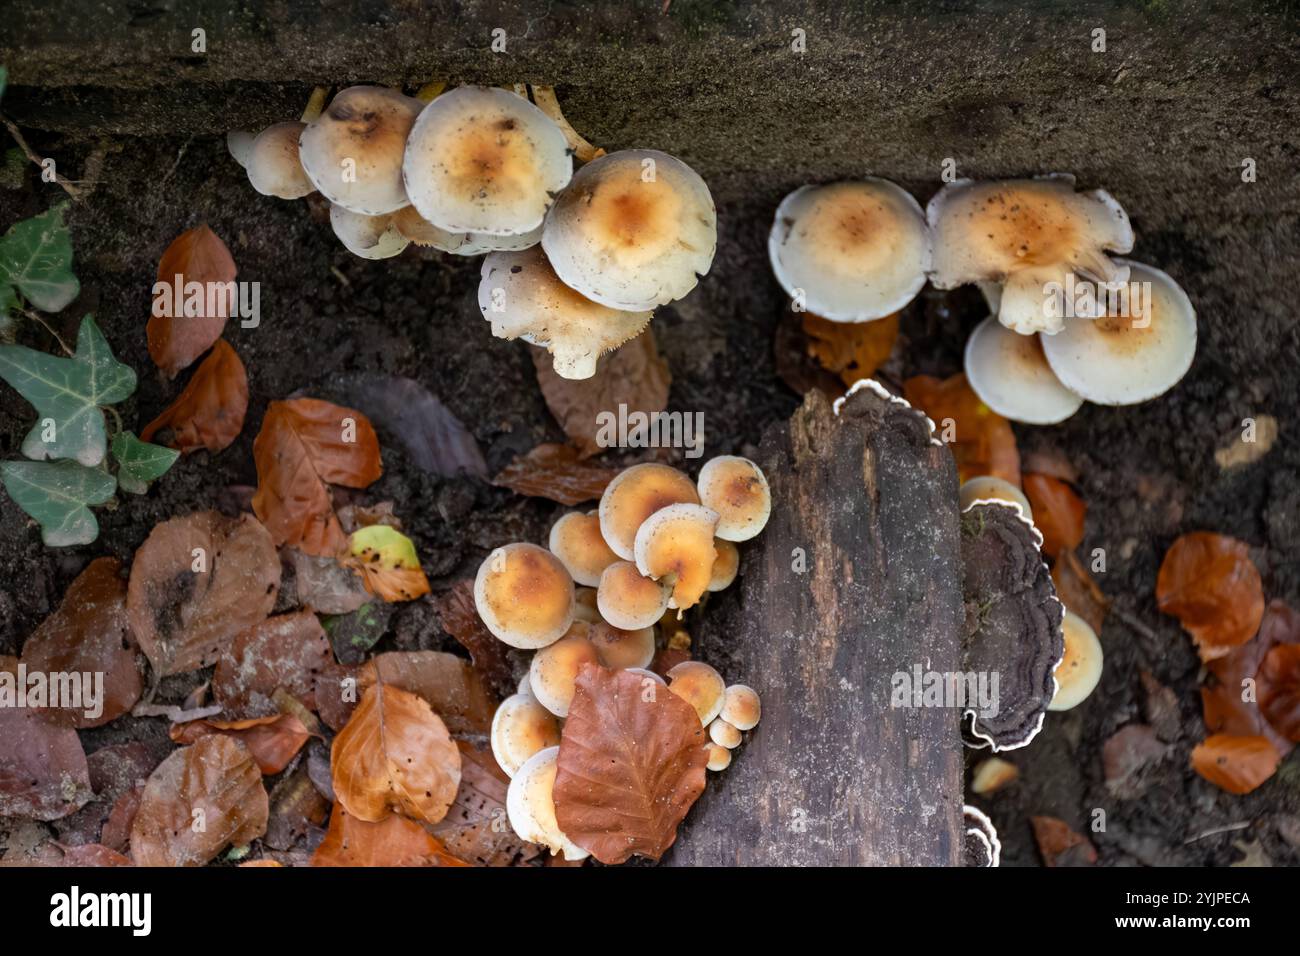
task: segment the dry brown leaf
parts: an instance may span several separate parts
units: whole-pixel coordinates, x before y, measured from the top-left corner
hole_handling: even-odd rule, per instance
[[[501,867],[517,865],[533,860],[540,851],[537,845],[520,840],[511,828],[503,823],[507,818],[506,803],[509,779],[497,763],[489,747],[461,740],[457,742],[462,756],[462,779],[455,800],[445,819],[432,827],[432,831],[453,855],[474,865]]]
[[[666,363],[659,353],[652,330],[648,330],[615,351],[600,358],[595,375],[585,380],[564,379],[554,372],[552,360],[545,348],[530,347],[540,388],[550,411],[584,459],[605,450],[597,440],[600,429],[599,414],[607,411],[617,416],[621,405],[625,406],[627,414],[638,412],[649,414],[666,410],[672,376]]]
[[[1081,564],[1073,551],[1069,550],[1058,554],[1052,569],[1052,575],[1059,597],[1066,608],[1083,618],[1097,634],[1101,634],[1104,621],[1111,604],[1087,569]]]
[[[29,672],[102,675],[102,712],[93,718],[85,715],[90,704],[48,711],[48,716],[56,722],[80,728],[101,726],[129,711],[141,696],[142,683],[136,642],[128,621],[126,606],[127,585],[120,576],[121,564],[114,558],[101,558],[91,562],[69,587],[57,611],[45,620],[24,644],[22,660]]]
[[[156,671],[163,676],[210,666],[239,631],[263,621],[275,605],[280,579],[280,562],[268,530],[248,514],[232,520],[212,510],[169,520],[156,526],[135,555],[128,589],[128,610],[135,635]]]
[[[369,420],[360,412],[312,398],[271,402],[253,447],[259,485],[252,502],[255,513],[266,525],[277,545],[291,545],[309,554],[333,556],[340,552],[347,541],[334,510],[328,484],[363,489],[382,475],[379,444]]]
[[[167,287],[155,297],[154,313],[148,321],[146,330],[149,353],[155,364],[171,378],[191,364],[220,338],[230,312],[230,299],[217,294],[209,304],[208,292],[215,289],[214,283],[233,283],[238,272],[227,245],[205,224],[180,234],[169,246],[159,262],[157,280]],[[203,303],[195,315],[184,310],[178,315],[174,299],[179,295],[184,306],[186,286],[191,283],[202,283],[204,288]],[[158,315],[161,298],[170,307],[171,315]]]
[[[600,498],[609,482],[618,474],[620,470],[591,465],[582,461],[577,451],[569,445],[555,444],[541,444],[525,455],[517,457],[492,480],[494,484],[527,496],[540,497],[571,506]]]
[[[383,652],[363,665],[358,673],[357,692],[361,695],[376,681],[376,673],[386,687],[394,687],[420,696],[442,720],[452,734],[488,734],[497,705],[469,661],[449,653],[435,651]]]
[[[264,843],[276,850],[289,850],[314,828],[323,826],[330,813],[330,803],[317,789],[310,777],[307,763],[303,761],[275,785],[270,794],[270,814]]]
[[[352,817],[340,806],[336,806],[331,817],[328,832],[312,858],[312,867],[396,867],[419,866],[465,866],[470,865],[448,853],[441,843],[417,823],[395,814],[376,822],[369,822]]]
[[[1263,736],[1269,740],[1283,759],[1295,748],[1293,743],[1275,729],[1266,718],[1259,703],[1261,685],[1257,677],[1266,656],[1275,646],[1300,640],[1300,617],[1283,602],[1274,600],[1266,609],[1259,631],[1254,638],[1206,664],[1206,668],[1214,679],[1201,689],[1204,723],[1210,734],[1225,734],[1233,736]]]
[[[1226,734],[1214,734],[1193,750],[1191,761],[1193,769],[1204,778],[1222,789],[1235,794],[1250,793],[1271,777],[1276,770],[1280,758],[1276,749],[1264,736],[1238,736]]]
[[[851,385],[859,380],[872,377],[878,369],[889,357],[897,339],[899,328],[899,314],[895,313],[870,322],[835,322],[805,311],[802,320],[802,328],[809,338],[809,351],[822,367],[838,375],[845,385]]]
[[[86,757],[76,731],[72,727],[58,726],[36,710],[10,705],[0,706],[0,817],[15,816],[44,821],[56,820],[73,813],[93,797]]]
[[[1257,675],[1260,711],[1275,730],[1293,743],[1300,743],[1300,644],[1278,644],[1265,655]]]
[[[1248,641],[1258,632],[1264,613],[1264,599],[1260,575],[1250,558],[1247,546],[1234,538],[1209,532],[1193,532],[1179,537],[1167,551],[1158,574],[1156,593],[1159,610],[1178,618],[1183,627],[1193,637],[1203,662],[1227,655],[1231,649]]]
[[[516,683],[508,653],[508,646],[494,636],[482,621],[475,604],[473,579],[467,578],[457,582],[435,601],[442,628],[454,637],[470,654],[474,666],[491,692],[501,700],[512,694]]]
[[[191,744],[205,737],[216,734],[232,737],[242,742],[249,750],[262,774],[270,776],[281,772],[299,751],[310,735],[307,729],[297,717],[285,713],[273,716],[231,721],[203,719],[172,725],[169,731],[172,740],[180,744]]]
[[[947,443],[956,460],[961,481],[980,475],[994,475],[1019,487],[1021,482],[1019,455],[1014,434],[1008,421],[988,408],[971,389],[963,373],[942,380],[929,376],[915,376],[904,381],[904,396],[909,403],[929,416],[935,424],[936,436]]]
[[[1074,831],[1063,821],[1053,817],[1035,816],[1031,818],[1031,825],[1037,845],[1047,867],[1093,865],[1097,859],[1096,850],[1088,839]]]
[[[338,558],[305,554],[297,549],[288,548],[280,552],[291,566],[298,603],[326,615],[342,615],[351,613],[373,599],[363,580],[354,570],[341,564]]]
[[[657,860],[675,841],[677,827],[705,787],[706,741],[696,710],[683,699],[639,675],[584,663],[579,671],[574,698],[563,729],[553,792],[558,826],[573,843],[587,850],[603,864],[624,863],[633,853]]]
[[[1057,478],[1043,474],[1025,473],[1023,477],[1023,489],[1032,509],[1034,523],[1043,536],[1043,552],[1054,557],[1065,551],[1073,551],[1083,541],[1086,504],[1069,485]]]
[[[310,710],[316,710],[315,690],[318,679],[333,663],[333,654],[326,635],[315,614],[310,611],[299,611],[266,619],[240,632],[224,650],[217,662],[212,681],[212,695],[229,716],[237,718],[263,717],[278,714],[280,710],[273,698],[277,689],[282,688],[299,700]]]
[[[444,818],[456,794],[461,776],[460,755],[443,722],[419,696],[378,681],[365,692],[344,729],[334,739],[331,754],[333,788],[339,804],[352,815],[371,823],[384,819],[391,810],[433,824]]]
[[[212,734],[172,753],[152,774],[146,784],[131,832],[131,855],[139,866],[200,866],[210,861],[229,845],[242,846],[265,833],[268,817],[268,797],[262,783],[262,775],[247,747],[232,737]]]
[[[141,434],[142,441],[151,442],[159,431],[163,432],[157,443],[178,449],[186,454],[203,448],[214,453],[227,448],[242,431],[248,403],[248,383],[245,369],[236,352],[224,339],[219,339],[208,357],[202,362],[179,395]]]

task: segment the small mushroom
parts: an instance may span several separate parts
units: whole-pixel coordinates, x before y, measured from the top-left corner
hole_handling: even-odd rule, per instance
[[[1093,320],[1071,320],[1061,333],[1043,340],[1043,348],[1047,362],[1062,384],[1088,401],[1108,405],[1128,405],[1155,398],[1173,387],[1189,370],[1196,350],[1197,322],[1195,310],[1183,290],[1163,271],[1143,264],[1121,259],[1130,269],[1130,280],[1115,309],[1107,307],[1106,314]]]
[[[733,583],[737,575],[739,567],[739,551],[734,543],[716,537],[714,541],[715,558],[707,591],[716,592],[724,590]]]
[[[575,594],[573,580],[559,559],[541,547],[528,543],[514,543],[496,549],[483,561],[476,575],[474,593],[476,607],[484,623],[493,634],[508,645],[522,649],[539,649],[557,641],[567,632],[575,617]]]
[[[1083,403],[1083,398],[1065,387],[1052,370],[1044,354],[1045,344],[1041,335],[1023,335],[1012,332],[991,316],[979,324],[968,339],[964,355],[964,368],[968,382],[981,401],[996,413],[1014,421],[1039,425],[1056,424],[1072,416]]]
[[[1001,478],[989,475],[974,476],[963,482],[959,489],[959,504],[962,511],[979,501],[996,500],[1016,505],[1021,509],[1026,519],[1033,522],[1032,509],[1028,500],[1021,489]]]
[[[586,514],[574,512],[563,515],[552,527],[548,538],[550,551],[559,558],[577,584],[589,587],[597,587],[604,569],[620,558],[609,548],[601,533],[598,513],[593,511]]]
[[[522,840],[546,846],[554,854],[562,853],[566,860],[573,862],[585,859],[589,853],[569,840],[560,828],[556,820],[553,790],[557,771],[558,745],[537,752],[520,767],[511,780],[507,793],[506,802],[507,817],[512,828]]]
[[[989,795],[1006,787],[1018,777],[1019,773],[1015,765],[998,757],[990,757],[978,762],[972,776],[971,791],[977,795]]]
[[[1097,635],[1091,626],[1079,616],[1066,609],[1062,623],[1064,642],[1064,653],[1054,672],[1058,687],[1047,710],[1054,711],[1064,711],[1075,707],[1090,695],[1099,682],[1103,667],[1103,651]]]
[[[771,514],[771,492],[764,474],[756,464],[748,459],[736,456],[718,456],[706,463],[701,470],[698,482],[700,502],[719,515],[717,537],[734,542],[750,540],[763,530]]]
[[[742,731],[748,731],[757,726],[761,716],[761,702],[756,690],[746,685],[734,684],[725,687],[723,704],[719,716],[726,721]]]
[[[591,627],[588,635],[602,666],[612,669],[646,668],[652,661],[656,651],[653,627],[646,627],[635,630],[623,630],[603,621]]]
[[[426,106],[411,130],[402,167],[407,193],[421,216],[434,226],[452,233],[470,233],[502,236],[529,233],[541,226],[553,196],[565,188],[572,175],[572,158],[562,129],[524,97],[502,89],[478,86],[463,86],[439,96]]]
[[[636,534],[643,523],[651,514],[671,504],[683,503],[700,504],[700,498],[695,486],[687,475],[671,466],[655,463],[645,463],[625,469],[607,485],[599,504],[598,512],[602,534],[610,547],[619,557],[629,561],[634,559]]]
[[[316,188],[305,172],[299,158],[299,138],[306,124],[295,121],[274,124],[257,135],[249,145],[243,161],[250,182],[256,191],[263,195],[269,195],[284,199],[297,199],[314,192]]]
[[[303,129],[300,140],[299,157],[308,178],[327,200],[352,212],[373,216],[394,212],[409,203],[402,179],[402,163],[408,135],[425,103],[391,89],[372,86],[354,86],[339,92],[324,111]]]
[[[725,701],[726,686],[721,676],[714,668],[700,661],[689,660],[679,663],[666,673],[670,691],[690,703],[700,716],[701,726],[706,727],[721,714]]]
[[[635,541],[636,567],[642,574],[671,585],[672,591],[669,607],[684,610],[694,606],[705,592],[712,579],[712,570],[715,559],[714,538],[718,524],[718,514],[707,507],[694,504],[673,504],[654,512],[638,529]]]
[[[730,749],[716,743],[711,742],[707,744],[708,756],[706,766],[709,771],[720,772],[724,770],[731,764],[732,754]]]
[[[512,777],[527,760],[539,751],[560,744],[560,730],[554,715],[530,694],[519,693],[507,698],[496,710],[491,726],[490,737],[491,748],[496,761],[508,777]]]
[[[606,567],[597,590],[597,601],[600,614],[610,625],[625,630],[634,631],[650,627],[660,619],[669,606],[672,593],[671,587],[641,574],[633,562],[620,561]]]
[[[720,717],[714,719],[708,726],[709,736],[713,743],[731,749],[738,747],[742,740],[741,730]]]
[[[583,621],[575,621],[561,639],[537,651],[533,656],[530,667],[530,687],[535,698],[549,711],[559,717],[566,717],[575,692],[575,681],[582,664],[599,662],[597,650],[588,635],[593,626]]]
[[[1001,844],[992,822],[983,812],[972,806],[963,806],[963,819],[965,830],[964,865],[983,868],[998,867],[1000,863]]]
[[[393,214],[394,225],[407,238],[418,246],[435,248],[441,251],[462,256],[473,256],[495,251],[519,251],[536,245],[540,242],[542,230],[540,226],[535,230],[517,235],[495,236],[479,233],[454,233],[441,229],[424,219],[414,206],[407,206]]]
[[[477,300],[483,317],[491,323],[493,336],[509,340],[520,338],[549,350],[556,373],[566,379],[584,380],[595,375],[598,358],[640,334],[651,321],[651,311],[629,312],[608,308],[582,296],[559,279],[541,249],[537,247],[518,252],[493,252],[483,262]]]
[[[609,308],[641,313],[685,296],[709,270],[717,246],[716,211],[707,186],[698,174],[678,159],[656,150],[636,149],[607,154],[581,167],[547,214],[541,245],[560,280],[586,297]]]
[[[226,140],[228,151],[241,167],[247,167],[248,161],[256,135],[246,130],[232,130],[227,133]]]
[[[884,318],[908,305],[924,285],[932,261],[926,216],[914,198],[899,186],[882,179],[870,178],[860,181],[801,187],[785,197],[777,209],[767,245],[774,274],[791,298],[801,299],[807,310],[832,321],[861,322]]]
[[[575,592],[575,619],[586,621],[590,623],[598,623],[602,621],[597,604],[597,592],[595,587],[576,587]]]
[[[393,225],[391,216],[386,214],[373,216],[352,212],[337,205],[330,205],[330,220],[333,231],[347,249],[354,254],[367,259],[383,259],[398,255],[410,244]]]
[[[928,203],[927,214],[933,243],[932,282],[942,290],[968,283],[993,280],[1005,283],[1000,295],[999,321],[1022,334],[1060,331],[1065,320],[1056,307],[1057,297],[1048,293],[1048,283],[1062,283],[1071,272],[1108,283],[1127,279],[1125,267],[1110,260],[1106,252],[1127,253],[1133,246],[1133,232],[1123,208],[1104,190],[1076,193],[1074,176],[1056,175],[1034,179],[976,183],[963,179],[945,185]]]

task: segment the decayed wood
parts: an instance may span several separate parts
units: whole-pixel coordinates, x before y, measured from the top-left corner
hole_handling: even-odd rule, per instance
[[[851,396],[837,417],[824,397],[813,390],[789,423],[766,434],[757,457],[773,489],[773,515],[763,534],[745,545],[738,589],[701,615],[695,655],[719,667],[728,681],[751,684],[762,695],[763,719],[740,746],[730,767],[714,778],[685,822],[665,862],[674,865],[960,865],[963,851],[961,746],[958,713],[946,707],[890,707],[894,674],[922,671],[955,672],[961,670],[962,581],[955,467],[948,449],[931,442],[929,427],[919,413],[862,389]]]

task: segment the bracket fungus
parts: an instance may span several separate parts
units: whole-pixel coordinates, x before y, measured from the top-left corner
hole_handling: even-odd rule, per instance
[[[626,561],[618,561],[604,570],[597,592],[597,603],[600,615],[613,626],[625,630],[637,630],[649,627],[660,620],[669,607],[673,589],[667,584],[642,575],[634,563]]]
[[[508,645],[522,649],[537,649],[555,642],[567,632],[575,617],[575,590],[573,580],[560,560],[545,549],[529,543],[514,543],[496,549],[482,562],[476,576],[474,588],[475,606],[484,623],[494,635]]]
[[[1075,707],[1090,695],[1099,682],[1103,667],[1103,652],[1098,636],[1091,626],[1079,616],[1066,609],[1062,623],[1064,643],[1064,653],[1054,672],[1058,687],[1048,709],[1052,711],[1063,711]]]
[[[701,505],[683,503],[670,505],[653,513],[638,529],[635,541],[636,567],[642,574],[668,584],[672,590],[669,607],[683,610],[694,606],[708,589],[715,559],[714,540],[720,518],[716,512]]]
[[[379,215],[396,211],[409,203],[402,177],[402,165],[409,133],[425,104],[420,100],[385,87],[356,86],[340,91],[319,116],[307,124],[300,137],[299,158],[307,176],[324,197],[334,204],[355,213]]]
[[[478,86],[461,86],[436,98],[422,111],[411,130],[401,171],[410,201],[426,221],[447,232],[495,235],[521,235],[540,227],[555,194],[565,188],[572,176],[572,157],[563,131],[527,98],[502,89]]]
[[[547,214],[541,245],[560,280],[586,297],[612,309],[641,313],[685,296],[711,267],[717,243],[716,212],[707,184],[693,169],[674,157],[656,150],[636,149],[603,155],[579,169]]]
[[[1070,417],[1081,407],[1084,399],[1061,383],[1046,359],[1044,338],[1041,334],[1023,335],[1009,330],[991,315],[981,322],[970,335],[964,351],[964,368],[968,382],[980,400],[996,413],[1014,421],[1040,425],[1056,424]],[[1090,320],[1073,320],[1071,326],[1085,323]]]
[[[972,806],[966,804],[963,808],[963,817],[965,830],[964,865],[974,867],[998,867],[1000,863],[1001,844],[993,823],[983,812]]]
[[[706,727],[721,714],[726,698],[726,685],[720,674],[711,666],[701,661],[689,660],[675,665],[666,674],[670,691],[685,700],[693,706],[700,718],[701,726]]]
[[[549,349],[556,374],[567,379],[589,379],[595,374],[598,358],[637,336],[647,327],[653,314],[649,311],[620,311],[590,300],[561,281],[539,247],[516,252],[492,252],[483,261],[477,302],[484,318],[491,323],[493,335],[507,340],[518,338]]]
[[[372,259],[384,259],[400,254],[410,243],[396,228],[390,215],[368,215],[352,212],[338,205],[330,205],[330,222],[335,235],[350,252],[363,258]]]
[[[1033,179],[984,182],[960,180],[944,185],[926,206],[933,246],[931,280],[938,289],[949,289],[971,282],[996,281],[1003,283],[998,316],[1002,324],[1022,334],[1059,332],[1064,323],[1059,297],[1048,289],[1052,283],[1064,289],[1070,275],[1078,273],[1103,282],[1121,282],[1127,280],[1127,268],[1112,261],[1106,253],[1128,253],[1135,241],[1129,219],[1120,205],[1104,190],[1076,193],[1074,176],[1057,174]]]
[[[1053,672],[1065,653],[1061,625],[1063,610],[1041,553],[1041,537],[1017,505],[996,501],[977,501],[961,513],[961,546],[964,569],[963,589],[966,614],[964,649],[965,672],[998,676],[991,708],[977,708],[968,700],[964,715],[975,746],[999,751],[1024,747],[1040,731],[1045,714],[1058,688]]]
[[[601,531],[611,550],[625,560],[634,560],[636,536],[640,527],[656,511],[673,504],[700,504],[700,497],[695,485],[686,474],[670,466],[656,463],[645,463],[625,469],[608,484],[601,498],[598,509]]]
[[[751,460],[736,456],[718,456],[706,463],[701,470],[697,483],[701,504],[718,514],[717,537],[730,542],[746,541],[761,533],[771,515],[771,492],[762,470]]]
[[[1093,403],[1112,405],[1133,404],[1155,398],[1172,388],[1189,370],[1197,347],[1197,320],[1194,308],[1183,290],[1164,271],[1136,262],[1121,260],[1130,271],[1127,295],[1098,319],[1070,321],[1060,333],[1043,341],[1043,352],[1053,372],[1065,386]]]
[[[785,291],[810,311],[834,322],[864,322],[883,318],[908,305],[924,285],[931,266],[930,238],[924,211],[909,193],[887,180],[872,178],[859,181],[800,187],[786,196],[777,208],[767,246],[773,272]]]
[[[562,854],[566,860],[573,862],[585,859],[591,854],[569,840],[557,824],[553,794],[559,750],[558,745],[540,751],[528,759],[514,775],[507,791],[506,804],[507,816],[511,827],[521,839],[546,846],[554,854]]]
[[[968,479],[959,487],[959,505],[963,510],[978,501],[985,500],[995,500],[1010,503],[1020,507],[1026,519],[1032,522],[1033,518],[1032,508],[1028,499],[1020,488],[1001,478],[989,475],[978,475]]]
[[[241,164],[245,166],[250,183],[258,193],[284,199],[299,199],[317,190],[304,170],[299,157],[299,139],[306,124],[293,121],[274,124],[266,128],[249,142]]]
[[[490,740],[492,752],[498,764],[508,777],[512,777],[527,760],[539,751],[560,744],[560,732],[556,717],[530,693],[518,693],[509,697],[498,706],[491,723]]]

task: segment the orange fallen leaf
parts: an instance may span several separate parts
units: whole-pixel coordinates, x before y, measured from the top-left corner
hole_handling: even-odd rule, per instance
[[[231,721],[203,719],[172,725],[169,732],[172,740],[181,744],[191,744],[204,737],[214,734],[230,736],[242,741],[252,755],[260,771],[267,776],[277,774],[285,768],[309,738],[309,732],[298,718],[286,713],[273,716]]]
[[[347,540],[334,510],[328,484],[364,489],[383,473],[378,439],[368,419],[360,412],[317,399],[303,398],[271,403],[253,447],[259,485],[252,501],[254,511],[270,531],[278,546],[290,545],[310,554],[334,556],[345,546]]]
[[[1069,485],[1057,478],[1045,474],[1027,473],[1023,475],[1023,489],[1030,502],[1035,525],[1044,536],[1043,549],[1046,554],[1054,556],[1064,551],[1073,551],[1083,540],[1086,504]]]
[[[169,246],[159,262],[153,312],[146,328],[149,353],[155,364],[171,378],[191,364],[219,339],[234,304],[229,293],[234,287],[237,269],[227,245],[205,224],[180,234]],[[196,297],[191,294],[196,288],[200,294]],[[227,288],[217,284],[231,283]]]
[[[443,845],[416,822],[397,815],[391,815],[377,822],[370,822],[353,817],[337,804],[332,815],[327,833],[311,860],[312,866],[321,867],[343,866],[347,867],[470,866],[448,852]]]
[[[802,328],[809,338],[809,351],[822,367],[838,375],[846,385],[851,385],[861,379],[871,377],[890,356],[898,336],[899,318],[897,313],[869,322],[835,322],[805,311],[802,318]]]
[[[571,506],[600,498],[609,482],[618,474],[618,470],[589,464],[581,460],[578,451],[568,445],[549,443],[537,446],[525,455],[517,457],[492,480],[494,484],[527,496],[544,498]]]
[[[1258,631],[1264,614],[1264,599],[1260,575],[1250,558],[1247,546],[1234,538],[1209,532],[1193,532],[1179,537],[1167,551],[1158,574],[1156,593],[1159,610],[1178,618],[1183,627],[1193,638],[1203,661],[1210,661],[1227,654],[1234,647],[1249,641]]]
[[[1097,861],[1097,850],[1086,837],[1076,832],[1060,819],[1047,816],[1033,816],[1030,821],[1035,839],[1046,866],[1055,867],[1062,865],[1091,865]]]
[[[1276,770],[1280,758],[1277,749],[1264,736],[1240,736],[1225,734],[1215,734],[1193,749],[1191,761],[1193,769],[1205,779],[1227,791],[1236,794],[1250,793],[1271,777]]]
[[[1096,633],[1100,634],[1111,603],[1084,565],[1078,559],[1073,550],[1067,550],[1058,554],[1051,573],[1062,603],[1073,612],[1083,618]]]
[[[956,459],[960,481],[979,475],[993,475],[1019,487],[1021,482],[1020,461],[1014,434],[1008,421],[988,408],[971,389],[964,374],[959,373],[944,380],[925,375],[911,377],[904,382],[904,397],[910,404],[926,413],[936,425],[936,437],[946,442]]]
[[[1259,706],[1270,725],[1291,742],[1300,744],[1300,644],[1279,644],[1269,650],[1260,666],[1257,677],[1259,692]]]
[[[141,434],[142,441],[150,442],[160,430],[165,430],[165,444],[187,454],[202,448],[215,453],[229,446],[239,434],[243,426],[248,402],[248,386],[245,368],[237,353],[224,339],[219,339],[208,357],[201,363],[180,394]]]
[[[356,571],[361,577],[367,591],[387,602],[410,601],[430,593],[430,587],[427,577],[421,567],[413,542],[394,528],[383,524],[374,524],[356,529],[350,536],[348,553],[340,563]]]

